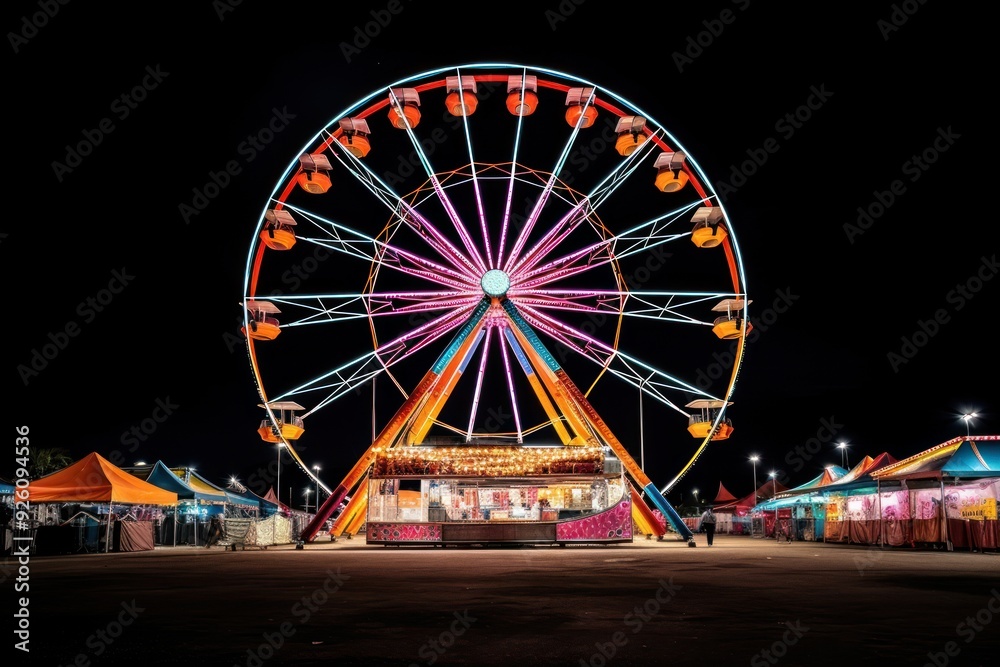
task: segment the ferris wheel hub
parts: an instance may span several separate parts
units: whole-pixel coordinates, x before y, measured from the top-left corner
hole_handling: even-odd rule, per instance
[[[505,295],[510,287],[510,278],[504,271],[497,269],[493,269],[486,272],[481,279],[481,285],[486,295],[492,297],[501,297]]]

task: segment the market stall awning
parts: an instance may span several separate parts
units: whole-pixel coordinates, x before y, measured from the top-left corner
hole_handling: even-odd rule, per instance
[[[160,505],[175,505],[178,501],[177,493],[165,490],[129,474],[95,452],[61,470],[33,481],[29,485],[30,500],[35,503],[50,502],[83,502]]]

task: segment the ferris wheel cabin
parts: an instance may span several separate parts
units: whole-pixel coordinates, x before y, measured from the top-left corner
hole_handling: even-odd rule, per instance
[[[737,339],[750,332],[751,328],[742,312],[747,304],[752,303],[741,298],[721,300],[712,310],[716,312],[726,313],[714,319],[713,326],[713,332],[721,339],[726,340]]]
[[[244,334],[255,340],[274,340],[280,333],[280,322],[272,316],[281,312],[274,304],[268,301],[248,300],[243,305],[249,312],[249,332],[246,327],[241,328]]]
[[[288,211],[283,209],[269,209],[265,214],[265,225],[260,234],[261,241],[270,249],[281,251],[292,249],[296,241],[294,229],[297,223]]]
[[[265,442],[274,443],[280,443],[287,440],[295,440],[301,437],[304,432],[304,420],[294,413],[305,408],[296,402],[284,401],[286,402],[271,402],[266,405],[260,403],[258,407],[265,408],[269,406],[276,415],[278,421],[273,423],[269,417],[262,420],[257,432]]]
[[[698,248],[712,248],[721,245],[727,237],[727,233],[723,224],[724,220],[722,210],[717,207],[700,207],[696,211],[691,221],[693,225],[691,240]]]
[[[695,438],[702,439],[711,435],[711,440],[725,440],[731,435],[733,428],[731,420],[727,418],[720,421],[717,428],[714,424],[720,410],[733,403],[716,400],[699,399],[688,403],[686,407],[698,410],[697,414],[689,415],[688,431]]]

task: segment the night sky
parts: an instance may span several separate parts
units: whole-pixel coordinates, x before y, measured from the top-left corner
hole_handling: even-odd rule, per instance
[[[66,447],[75,460],[93,451],[128,465],[137,460],[195,467],[212,481],[262,479],[276,452],[254,433],[263,413],[240,332],[244,271],[261,211],[282,175],[308,142],[343,109],[392,82],[436,68],[498,61],[548,68],[603,86],[647,111],[685,146],[722,198],[743,259],[756,334],[748,346],[728,414],[736,427],[731,439],[713,444],[667,496],[675,505],[697,488],[710,499],[721,482],[738,497],[752,491],[751,453],[759,454],[758,483],[773,469],[791,487],[842,461],[835,442],[849,442],[849,463],[884,452],[900,459],[966,432],[960,414],[976,410],[973,433],[997,433],[993,310],[1000,288],[995,226],[981,205],[988,135],[975,119],[983,93],[973,88],[985,43],[974,36],[981,18],[954,13],[948,3],[876,3],[848,13],[837,5],[797,6],[794,15],[772,3],[730,2],[632,6],[596,1],[539,3],[526,13],[495,3],[466,16],[467,2],[430,12],[422,3],[396,1],[290,10],[280,3],[95,7],[72,2],[47,17],[35,2],[7,7],[7,116],[9,206],[0,238],[5,289],[9,426],[28,425],[34,447]],[[306,464],[321,466],[323,484],[334,487],[371,441],[369,388],[329,407],[297,447]],[[641,423],[647,474],[661,488],[674,477],[696,446],[675,415],[646,398]],[[634,456],[640,457],[639,394],[628,386],[596,393],[593,402]],[[285,362],[302,370],[321,363],[328,348],[366,350],[347,326],[321,341],[299,342]],[[664,339],[654,326],[647,335],[664,359],[690,354],[682,339]],[[308,479],[286,460],[282,472],[283,500],[291,484],[297,505]],[[379,428],[402,398],[387,388],[376,391]],[[331,285],[364,277],[326,265]],[[0,463],[0,476],[13,477],[13,456]],[[537,136],[523,148],[526,156],[543,149]],[[214,178],[216,196],[195,201]]]

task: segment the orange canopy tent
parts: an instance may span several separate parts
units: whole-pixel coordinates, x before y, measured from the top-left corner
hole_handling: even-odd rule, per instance
[[[30,482],[28,487],[30,500],[35,503],[58,502],[83,502],[160,505],[175,505],[178,501],[177,494],[144,481],[122,470],[95,452],[59,471]]]

